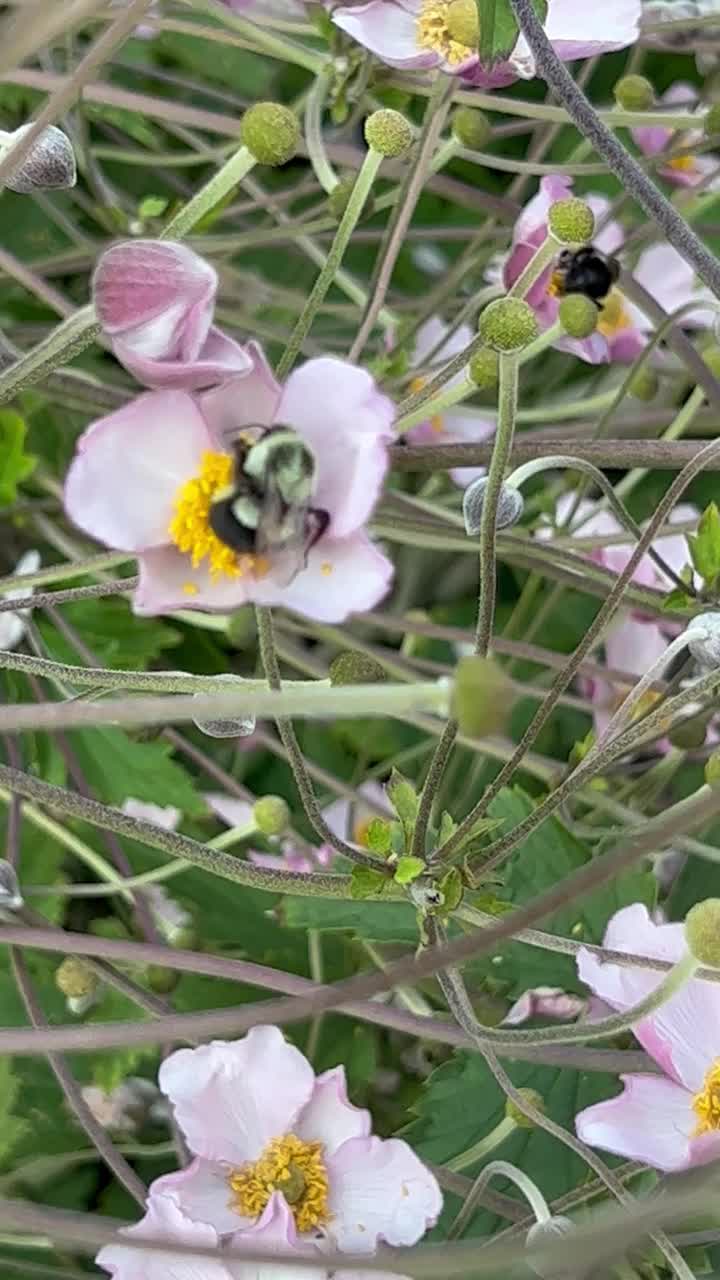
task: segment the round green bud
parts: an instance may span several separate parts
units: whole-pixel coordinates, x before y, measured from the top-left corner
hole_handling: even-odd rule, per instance
[[[266,836],[280,836],[287,830],[290,823],[290,811],[287,803],[282,797],[275,795],[269,795],[258,798],[253,808],[253,818],[259,831]]]
[[[470,360],[468,366],[468,374],[479,390],[488,391],[494,391],[498,384],[499,374],[498,369],[499,365],[497,351],[486,346],[477,350]]]
[[[179,971],[159,965],[149,965],[146,971],[146,981],[150,989],[157,994],[170,994],[178,985],[180,978]]]
[[[292,159],[297,152],[300,140],[300,126],[295,114],[284,105],[270,102],[263,102],[252,105],[244,114],[241,124],[241,141],[259,163],[275,166],[284,165]]]
[[[703,360],[715,377],[720,379],[720,347],[714,344],[707,347],[702,353]]]
[[[681,750],[696,750],[704,745],[707,733],[708,724],[712,714],[710,711],[702,714],[692,716],[680,721],[668,730],[668,739],[673,746]]]
[[[554,202],[550,207],[548,214],[548,223],[550,231],[557,240],[564,244],[582,244],[591,241],[595,226],[595,219],[591,208],[583,201],[574,196]]]
[[[327,201],[331,215],[340,221],[346,210],[350,197],[355,185],[356,179],[354,175],[346,175],[340,179],[332,191],[328,194]],[[368,216],[372,213],[374,205],[374,199],[371,195],[366,201],[363,211],[363,216]]]
[[[479,44],[479,21],[476,0],[450,0],[445,17],[445,22],[449,36],[453,40],[473,50],[477,49]]]
[[[93,995],[99,984],[99,979],[95,971],[88,962],[79,957],[68,956],[61,963],[54,975],[55,985],[68,999],[80,999]]]
[[[492,136],[492,127],[488,118],[483,112],[478,109],[467,106],[460,106],[455,111],[452,118],[452,132],[457,141],[463,146],[472,150],[483,150]]]
[[[195,950],[199,949],[199,936],[196,928],[194,924],[187,924],[171,930],[168,936],[168,942],[173,949],[184,950],[184,949]]]
[[[256,639],[257,632],[254,613],[252,606],[243,606],[232,613],[227,624],[227,640],[237,650],[255,649]]]
[[[492,349],[501,353],[509,353],[521,350],[529,345],[538,335],[538,323],[534,312],[527,302],[519,298],[505,297],[493,301],[481,312],[478,323],[478,331],[485,344]]]
[[[332,662],[329,669],[329,674],[331,685],[336,686],[373,683],[387,681],[389,672],[372,656],[355,650],[347,650],[338,654]]]
[[[643,111],[648,110],[654,105],[655,97],[653,85],[646,77],[636,74],[630,74],[620,78],[613,87],[613,92],[617,105],[621,108],[628,111]]]
[[[514,700],[514,691],[512,683],[493,659],[473,656],[460,659],[456,667],[452,701],[452,714],[458,722],[463,733],[473,737],[486,737],[503,731]]]
[[[535,1122],[531,1119],[511,1100],[507,1098],[505,1106],[505,1113],[507,1117],[513,1120],[518,1127],[530,1129],[535,1128]],[[543,1097],[539,1092],[531,1088],[519,1088],[518,1092],[527,1103],[543,1114],[545,1113],[545,1106]]]
[[[691,908],[686,916],[684,924],[685,941],[691,954],[701,965],[714,968],[720,968],[720,898],[709,898]]]
[[[576,1230],[571,1220],[563,1216],[557,1216],[543,1221],[539,1221],[529,1228],[526,1238],[526,1245],[540,1247],[550,1245]],[[574,1266],[567,1270],[556,1262],[552,1264],[542,1263],[530,1256],[526,1258],[526,1263],[530,1269],[544,1280],[560,1280],[585,1273]]]
[[[629,385],[629,391],[632,396],[641,401],[648,402],[654,399],[659,389],[659,379],[657,373],[645,364],[633,376]]]
[[[563,328],[568,335],[577,339],[586,339],[596,330],[599,314],[598,308],[591,299],[582,294],[569,294],[561,299],[558,310],[558,319]]]
[[[367,146],[387,158],[396,158],[405,154],[413,144],[414,134],[411,124],[401,113],[391,109],[379,109],[368,117],[365,123],[364,133]]]
[[[710,136],[720,134],[720,103],[714,103],[708,109],[705,116],[704,125],[705,133]]]

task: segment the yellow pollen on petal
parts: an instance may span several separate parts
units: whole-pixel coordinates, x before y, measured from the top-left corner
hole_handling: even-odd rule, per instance
[[[321,563],[320,570],[323,575],[328,576],[332,574],[333,570],[333,565],[329,561],[325,561]]]
[[[720,1130],[720,1058],[710,1068],[705,1076],[703,1087],[694,1097],[692,1101],[692,1108],[699,1121],[693,1135],[698,1136],[711,1131]]]
[[[696,158],[691,154],[682,154],[671,157],[668,162],[668,168],[680,172],[692,172],[696,166]]]
[[[597,326],[597,331],[607,338],[613,337],[620,331],[631,327],[632,321],[625,304],[625,298],[619,290],[613,287],[603,302]]]
[[[182,589],[184,594],[191,596],[197,594],[199,589],[197,585],[190,581],[188,581],[183,584]]]
[[[420,12],[417,21],[417,40],[420,47],[438,54],[451,65],[457,65],[473,55],[478,50],[452,37],[448,25],[448,16],[452,0],[422,0]]]
[[[356,823],[353,830],[353,842],[363,847],[368,847],[368,840],[369,830],[374,817],[370,816]]]
[[[210,526],[209,519],[210,506],[215,495],[232,482],[234,464],[231,455],[207,451],[203,455],[199,474],[182,485],[177,491],[174,501],[174,514],[169,526],[168,532],[173,544],[190,557],[192,567],[196,568],[206,560],[213,581],[220,577],[237,578],[255,568],[254,556],[240,556],[217,537]],[[187,582],[182,589],[189,594],[195,594],[198,588]]]
[[[427,384],[428,378],[422,375],[418,375],[410,382],[408,390],[412,396],[422,391]],[[428,419],[431,430],[437,434],[442,434],[445,430],[445,422],[441,414],[435,414]]]
[[[257,1161],[245,1165],[233,1171],[229,1178],[229,1185],[233,1194],[231,1205],[241,1216],[255,1218],[261,1215],[274,1192],[278,1191],[283,1194],[294,1216],[298,1233],[308,1232],[329,1222],[329,1188],[327,1172],[322,1157],[323,1145],[320,1141],[306,1142],[291,1133],[271,1141]]]

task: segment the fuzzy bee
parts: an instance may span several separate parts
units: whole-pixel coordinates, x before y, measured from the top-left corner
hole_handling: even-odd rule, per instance
[[[575,251],[565,250],[559,256],[557,266],[552,276],[551,287],[555,295],[582,294],[595,303],[598,309],[602,309],[603,302],[617,280],[620,272],[620,265],[614,257],[606,256],[593,245],[587,245]]]
[[[209,513],[210,527],[221,542],[241,554],[251,554],[271,559],[274,571],[288,584],[305,567],[309,551],[326,529],[330,518],[327,512],[311,505],[317,481],[315,456],[307,444],[289,427],[275,426],[268,429],[256,440],[236,439],[232,445],[235,463],[232,483],[214,496]]]

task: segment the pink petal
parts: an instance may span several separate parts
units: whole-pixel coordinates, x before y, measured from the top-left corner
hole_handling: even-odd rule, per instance
[[[253,805],[248,801],[223,793],[204,793],[204,798],[212,811],[230,828],[244,826],[252,820],[253,814]]]
[[[324,1144],[325,1158],[330,1157],[347,1140],[360,1137],[365,1138],[371,1134],[371,1120],[370,1113],[351,1104],[348,1099],[344,1066],[340,1066],[329,1070],[317,1077],[312,1097],[302,1112],[295,1130],[299,1137],[307,1141],[320,1141]]]
[[[640,126],[630,130],[631,138],[645,155],[653,155],[663,151],[673,133],[671,129],[655,126]],[[687,82],[676,82],[659,98],[659,106],[672,106],[680,104],[684,107],[691,108],[697,101],[697,90],[695,86]]]
[[[392,437],[392,425],[395,413],[393,403],[378,390],[370,373],[338,359],[323,357],[308,362],[291,374],[284,388],[277,412],[277,420],[296,429],[315,451],[318,469],[318,483],[313,505],[329,512],[331,517],[329,532],[337,539],[357,531],[366,521],[376,502],[388,464],[387,443]]]
[[[659,1009],[634,1027],[634,1034],[643,1046],[667,1073],[691,1091],[700,1090],[707,1069],[720,1054],[720,991],[715,983],[693,979]],[[683,926],[679,924],[655,925],[643,904],[635,904],[617,912],[608,925],[603,945],[609,949],[674,961],[685,953]],[[581,980],[616,1009],[625,1010],[654,990],[662,979],[662,973],[602,963],[592,954],[584,950],[578,954],[578,972]]]
[[[243,429],[250,427],[268,427],[274,422],[281,391],[274,377],[261,348],[256,342],[252,341],[247,343],[244,349],[252,364],[252,372],[242,377],[229,380],[219,387],[202,395],[200,399],[202,410],[211,432],[220,446],[224,447]]]
[[[604,52],[623,48],[635,42],[638,38],[641,13],[641,0],[604,0],[601,5],[579,5],[573,0],[549,0],[545,31],[557,54],[564,60],[591,57]]]
[[[183,244],[154,240],[135,240],[113,246],[100,257],[92,282],[93,299],[104,331],[113,339],[121,338],[129,349],[137,355],[156,360],[178,360],[186,363],[197,359],[207,337],[212,317],[217,281],[216,271],[203,259]]]
[[[268,1253],[268,1262],[227,1262],[232,1280],[327,1280],[328,1274],[322,1263],[322,1257],[314,1246],[298,1237],[293,1215],[282,1195],[276,1192],[271,1197],[260,1219],[254,1224],[237,1232],[229,1242],[230,1246],[256,1249]],[[296,1258],[299,1253],[307,1255],[308,1267],[282,1267],[282,1255],[290,1255]]]
[[[692,268],[670,244],[656,244],[642,252],[633,274],[637,281],[669,312],[697,299],[698,307],[682,316],[682,324],[690,326],[707,327],[713,323],[714,313],[706,307],[713,297],[705,287],[699,287]]]
[[[173,1104],[176,1119],[194,1153],[212,1161],[223,1160],[236,1164],[257,1159],[270,1140],[291,1130],[299,1112],[311,1097],[314,1081],[312,1068],[303,1055],[285,1040],[277,1027],[258,1026],[252,1029],[243,1039],[233,1042],[216,1041],[196,1048],[178,1050],[164,1061],[159,1071],[159,1086]]]
[[[371,609],[387,594],[393,575],[393,565],[363,533],[335,540],[323,537],[309,553],[307,567],[288,585],[281,585],[273,580],[272,570],[266,577],[248,582],[248,598],[257,604],[280,605],[304,616],[325,622],[342,622],[350,615]]]
[[[167,830],[173,831],[177,829],[182,815],[180,810],[173,806],[162,806],[128,797],[122,803],[122,811],[131,817],[150,822]]]
[[[229,1280],[229,1273],[220,1261],[183,1257],[182,1255],[130,1248],[118,1243],[107,1245],[101,1249],[96,1258],[97,1264],[117,1280]],[[188,1220],[171,1197],[162,1195],[150,1195],[145,1216],[138,1224],[125,1230],[120,1234],[141,1238],[167,1239],[171,1244],[199,1246],[213,1251],[218,1245],[217,1235],[210,1226]]]
[[[152,1185],[152,1192],[171,1197],[185,1216],[193,1222],[207,1224],[220,1235],[236,1231],[250,1222],[232,1207],[232,1193],[229,1183],[230,1170],[227,1165],[196,1158],[186,1167],[157,1179]]]
[[[326,1230],[331,1242],[345,1252],[372,1253],[381,1241],[394,1246],[414,1245],[436,1221],[442,1208],[442,1196],[435,1178],[405,1142],[395,1139],[384,1141],[376,1137],[358,1137],[345,1142],[327,1161],[330,1189],[331,1220]]]
[[[541,179],[538,192],[524,207],[516,222],[513,237],[513,243],[528,242],[533,233],[539,228],[547,229],[547,217],[550,206],[557,201],[567,198],[572,194],[572,179],[565,175],[547,175]]]
[[[358,789],[358,802],[352,805],[348,800],[340,798],[323,809],[323,817],[331,832],[340,838],[353,840],[356,826],[376,816],[393,817],[393,811],[388,801],[383,787],[378,783],[372,781],[362,784]]]
[[[197,473],[203,452],[212,446],[207,429],[194,399],[180,390],[145,394],[92,425],[78,440],[76,455],[67,474],[64,499],[67,515],[77,526],[96,539],[120,550],[137,551],[167,543],[175,496],[180,486]]]
[[[213,580],[208,569],[203,565],[193,568],[189,557],[173,546],[166,546],[145,551],[138,559],[139,583],[133,597],[133,610],[137,615],[152,616],[180,609],[199,609],[210,612],[227,612],[246,604],[250,596],[252,578],[248,577],[235,578],[219,577]]]
[[[577,1017],[585,1010],[586,1001],[580,997],[571,995],[559,988],[545,987],[539,987],[525,991],[515,1002],[502,1020],[502,1025],[512,1026],[519,1025],[532,1018],[545,1017],[566,1021]]]
[[[461,325],[446,338],[451,328],[436,316],[426,321],[417,332],[411,366],[413,368],[422,366],[434,351],[432,359],[433,364],[441,364],[447,362],[465,350],[475,335],[469,325]]]
[[[582,1141],[632,1160],[639,1160],[655,1168],[670,1172],[687,1168],[691,1162],[691,1136],[698,1121],[691,1107],[692,1095],[673,1081],[653,1075],[627,1075],[621,1077],[625,1090],[615,1098],[586,1109],[576,1116],[576,1132]]]
[[[332,22],[389,65],[401,68],[426,68],[437,66],[442,60],[436,52],[422,49],[417,40],[417,3],[404,5],[387,0],[371,0],[365,5],[336,8],[332,14]]]
[[[156,360],[136,353],[130,345],[119,339],[114,342],[113,349],[116,356],[139,381],[153,388],[178,388],[186,390],[197,390],[223,381],[228,378],[251,370],[252,362],[243,347],[213,325],[196,359],[188,362],[181,360]]]

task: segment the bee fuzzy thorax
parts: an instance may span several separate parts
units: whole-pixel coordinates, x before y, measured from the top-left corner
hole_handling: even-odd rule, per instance
[[[560,254],[556,266],[551,275],[548,291],[551,295],[560,297],[570,294],[583,294],[601,307],[619,276],[619,264],[615,258],[607,256],[592,245],[587,245],[575,251],[565,250]]]

